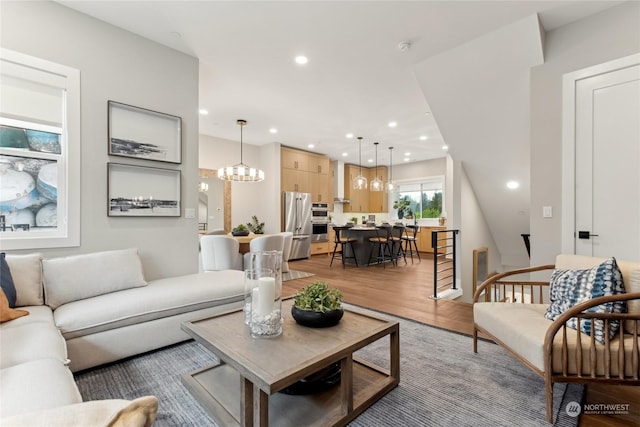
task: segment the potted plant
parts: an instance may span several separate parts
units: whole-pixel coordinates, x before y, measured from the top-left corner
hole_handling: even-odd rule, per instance
[[[250,232],[248,228],[243,224],[241,224],[236,227],[232,229],[232,235],[237,236],[248,236]]]
[[[405,214],[405,210],[409,209],[410,204],[410,200],[409,200],[407,195],[402,198],[394,201],[393,208],[397,210],[398,212],[398,219],[400,219],[404,218]]]
[[[246,224],[250,231],[254,233],[255,234],[264,234],[264,227],[265,223],[259,221],[256,215],[252,215],[252,222]]]
[[[343,316],[342,299],[342,295],[338,289],[329,287],[324,281],[316,281],[300,290],[294,295],[294,304],[291,311],[294,318],[298,324],[311,327],[327,327],[336,325]]]

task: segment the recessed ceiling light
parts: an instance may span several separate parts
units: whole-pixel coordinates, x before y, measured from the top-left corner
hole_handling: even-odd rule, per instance
[[[348,153],[347,152],[343,152],[342,155],[343,157],[347,157],[348,155]]]
[[[344,136],[349,139],[350,139],[354,137],[354,134],[352,133],[348,133]]]
[[[208,110],[204,109],[200,109],[199,112],[200,115],[208,115]]]
[[[516,181],[510,181],[505,185],[510,189],[516,189],[518,188],[520,184]]]
[[[389,127],[393,128],[397,126],[397,122],[393,121],[392,121],[388,123],[388,127]]]
[[[424,115],[428,115],[427,116],[432,114],[430,113],[432,112],[428,111],[424,113],[426,114]]]
[[[368,159],[367,162],[369,163],[373,163],[373,159]]]
[[[311,149],[315,147],[315,145],[313,144],[308,144],[307,147]]]
[[[429,138],[425,135],[423,135],[418,138],[423,141],[424,141],[428,139]]]
[[[300,65],[303,65],[308,63],[308,58],[305,56],[301,55],[295,57],[295,62]]]
[[[406,157],[402,160],[405,162],[411,161],[410,160],[410,159]]]
[[[273,134],[279,133],[278,132],[277,128],[271,128],[270,127],[269,132]]]
[[[411,153],[409,152],[405,152],[404,155],[405,156],[407,157],[411,155]]]
[[[448,150],[448,145],[443,145],[442,148],[444,150]]]

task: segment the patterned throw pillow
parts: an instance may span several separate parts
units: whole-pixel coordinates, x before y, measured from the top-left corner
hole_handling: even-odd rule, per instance
[[[554,320],[564,312],[579,303],[602,296],[619,294],[625,292],[622,274],[616,262],[615,258],[611,258],[599,265],[590,269],[580,270],[554,270],[550,280],[550,295],[551,303],[545,314],[546,319]],[[591,334],[592,322],[595,332],[595,339],[602,344],[605,340],[604,320],[598,319],[581,319],[580,324],[580,331],[588,335]],[[626,301],[616,301],[603,304],[590,308],[586,312],[603,313],[620,313],[627,312]],[[613,337],[620,325],[620,321],[609,321],[609,338]],[[566,323],[569,328],[577,329],[577,320],[573,318]]]

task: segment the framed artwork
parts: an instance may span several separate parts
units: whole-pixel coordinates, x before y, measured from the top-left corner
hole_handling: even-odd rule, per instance
[[[108,163],[108,216],[141,217],[150,217],[154,216],[163,217],[169,216],[174,217],[179,217],[181,213],[180,201],[181,197],[181,170],[174,170],[114,163]]]
[[[129,157],[180,164],[182,148],[181,139],[181,117],[171,115],[116,102],[108,101],[108,143],[110,155]]]

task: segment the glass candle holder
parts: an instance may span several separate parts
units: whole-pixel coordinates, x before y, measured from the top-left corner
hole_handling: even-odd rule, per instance
[[[261,252],[252,252],[250,256],[250,267],[254,270],[269,270],[273,272],[271,277],[265,275],[257,279],[257,287],[253,287],[251,293],[250,315],[249,320],[250,333],[253,338],[267,338],[279,336],[282,332],[282,251],[263,251]]]
[[[254,295],[256,295],[255,299],[257,303],[257,296],[259,281],[260,278],[264,277],[275,278],[275,274],[273,270],[264,268],[262,269],[255,269],[252,268],[244,270],[244,306],[243,304],[244,320],[245,324],[249,325],[251,317],[251,307]]]

